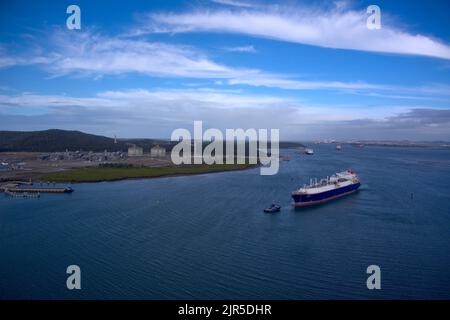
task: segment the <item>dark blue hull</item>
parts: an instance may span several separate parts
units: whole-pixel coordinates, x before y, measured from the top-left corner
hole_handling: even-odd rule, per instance
[[[361,186],[359,182],[344,187],[327,191],[320,193],[308,195],[306,194],[298,194],[294,193],[292,194],[293,202],[293,206],[304,206],[317,204],[321,203],[341,197],[354,192]]]

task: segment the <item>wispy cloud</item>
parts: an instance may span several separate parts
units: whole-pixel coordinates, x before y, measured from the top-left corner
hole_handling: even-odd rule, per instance
[[[237,7],[240,7],[249,8],[254,6],[255,5],[247,2],[246,2],[231,0],[211,0],[211,2],[216,3],[222,5]]]
[[[201,51],[189,45],[177,44],[170,44],[142,39],[133,39],[116,36],[109,36],[87,30],[75,33],[63,29],[57,28],[47,32],[47,38],[43,41],[39,50],[30,50],[25,46],[19,50],[12,51],[0,46],[0,68],[28,65],[35,65],[39,64],[54,77],[63,76],[91,76],[114,75],[130,73],[144,74],[152,76],[167,77],[201,78],[212,79],[229,78],[261,72],[257,70],[233,68],[214,61]],[[232,50],[251,51],[253,47],[229,48]]]
[[[42,64],[48,64],[54,61],[54,57],[50,55],[46,56],[35,50],[28,50],[26,54],[18,54],[9,52],[6,47],[0,44],[0,69],[5,68],[16,66],[20,66]]]
[[[239,70],[232,69],[211,60],[199,51],[189,46],[169,44],[132,39],[125,39],[117,37],[109,37],[85,31],[87,32],[77,34],[75,40],[73,34],[69,37],[63,32],[55,32],[52,41],[53,49],[59,58],[48,66],[48,70],[56,75],[63,75],[73,73],[96,74],[104,74],[139,73],[159,76],[205,78],[218,78],[229,77],[239,74]]]
[[[376,84],[370,84],[362,82],[350,82],[328,81],[302,81],[280,76],[261,73],[259,74],[254,74],[248,77],[238,77],[228,80],[228,84],[234,85],[243,84],[253,86],[269,87],[293,90],[366,90],[370,89],[389,90],[389,86]]]
[[[115,37],[110,37],[86,31],[68,37],[66,32],[58,29],[51,33],[48,52],[48,57],[23,57],[17,54],[11,55],[28,63],[42,63],[45,69],[53,76],[79,76],[117,75],[127,73],[138,73],[153,76],[211,79],[223,79],[222,84],[273,87],[292,90],[310,90],[319,89],[324,90],[379,89],[383,86],[357,82],[349,83],[333,81],[300,81],[288,76],[269,73],[262,70],[232,67],[213,61],[201,51],[189,46],[168,44],[140,39],[134,39]],[[231,51],[250,52],[255,48],[252,46],[226,48]]]
[[[392,99],[409,100],[419,100],[440,101],[445,101],[450,102],[450,92],[446,91],[448,92],[448,97],[446,98],[443,97],[429,96],[405,95],[385,94],[376,93],[372,92],[362,93],[363,95],[371,97],[375,97]],[[441,92],[441,95],[446,93],[445,92]]]
[[[234,52],[240,52],[255,53],[256,51],[256,50],[253,45],[249,45],[245,46],[241,46],[231,47],[227,47],[223,48],[227,51]]]
[[[219,90],[208,88],[198,88],[194,89],[159,89],[155,90],[137,89],[122,91],[108,91],[100,92],[94,96],[88,97],[78,97],[63,95],[44,95],[28,93],[22,94],[0,95],[0,107],[22,107],[47,108],[72,107],[101,108],[119,108],[137,106],[146,108],[150,110],[156,104],[164,102],[173,104],[176,108],[187,104],[192,107],[198,106],[200,107],[206,105],[211,108],[237,109],[242,108],[254,108],[258,109],[280,105],[289,105],[293,103],[291,99],[268,95],[260,95],[244,94],[239,90]]]
[[[381,30],[370,30],[365,26],[368,15],[365,10],[348,9],[347,5],[341,5],[330,8],[315,8],[303,6],[299,7],[264,7],[256,9],[250,8],[238,8],[231,10],[216,9],[198,10],[182,13],[149,13],[147,23],[140,27],[140,32],[213,32],[236,33],[259,37],[328,48],[358,50],[362,51],[386,53],[427,56],[437,58],[450,59],[450,48],[448,44],[429,36],[407,32],[396,27],[384,18]]]
[[[309,80],[304,76],[300,79],[292,75],[271,73],[263,70],[255,69],[232,67],[213,60],[200,50],[191,46],[170,44],[159,42],[153,42],[139,38],[127,38],[106,36],[99,33],[95,33],[88,30],[67,36],[67,31],[56,29],[51,32],[45,50],[41,49],[26,54],[10,53],[0,47],[0,66],[9,67],[19,65],[39,65],[53,77],[69,76],[74,77],[86,76],[97,78],[106,75],[121,75],[130,73],[143,74],[153,77],[203,79],[212,80],[216,85],[225,86],[244,86],[274,88],[289,90],[329,90],[354,94],[362,94],[389,99],[398,99],[403,98],[411,100],[415,97],[422,99],[438,99],[442,96],[448,97],[450,93],[449,85],[437,84],[426,86],[405,86],[371,83],[355,79],[354,81],[318,80]],[[254,46],[246,46],[225,48],[232,51],[252,52]],[[41,54],[46,51],[46,55]]]

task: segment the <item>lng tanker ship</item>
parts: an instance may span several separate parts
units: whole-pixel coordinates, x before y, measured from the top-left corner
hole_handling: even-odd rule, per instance
[[[356,173],[351,170],[348,170],[343,172],[337,173],[330,177],[328,177],[319,181],[315,180],[314,183],[311,178],[309,185],[304,185],[303,187],[292,193],[293,203],[294,207],[299,207],[313,205],[321,203],[341,197],[355,192],[360,186],[360,182]]]

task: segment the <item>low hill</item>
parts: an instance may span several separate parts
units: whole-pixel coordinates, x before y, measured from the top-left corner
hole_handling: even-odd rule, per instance
[[[30,152],[55,152],[68,150],[73,151],[77,150],[102,151],[106,150],[111,151],[123,151],[127,149],[126,143],[121,141],[114,143],[114,139],[102,136],[88,134],[78,131],[70,131],[54,129],[28,132],[14,131],[0,131],[0,152],[10,151],[11,152],[25,151]]]
[[[149,152],[151,147],[157,144],[166,148],[169,152],[176,143],[167,140],[155,139],[119,139],[116,144],[114,139],[108,137],[84,133],[79,131],[71,131],[55,129],[48,129],[50,130],[25,132],[19,131],[0,131],[0,152],[62,152],[66,150],[73,151],[81,150],[88,151],[101,152],[105,150],[110,151],[127,151],[128,147],[134,144],[144,148],[144,152]],[[301,144],[293,142],[280,142],[280,148],[290,148],[301,147]]]

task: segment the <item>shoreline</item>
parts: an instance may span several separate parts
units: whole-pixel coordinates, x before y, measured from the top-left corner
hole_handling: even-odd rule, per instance
[[[182,166],[170,166],[158,167],[136,168],[107,168],[89,167],[73,169],[46,175],[36,179],[36,182],[72,183],[89,183],[110,182],[128,180],[153,179],[158,178],[175,177],[227,172],[240,171],[257,168],[260,164],[252,164],[208,165],[202,164],[200,168],[194,166],[196,165]],[[124,173],[116,171],[128,171],[133,170],[147,171],[147,174],[127,175],[126,174],[117,176],[109,177],[104,175],[110,173]],[[94,171],[94,174],[103,174],[103,177],[95,178],[83,178],[84,175],[90,173],[87,171]],[[168,172],[164,172],[160,169],[169,170]],[[70,179],[67,175],[71,175]]]

